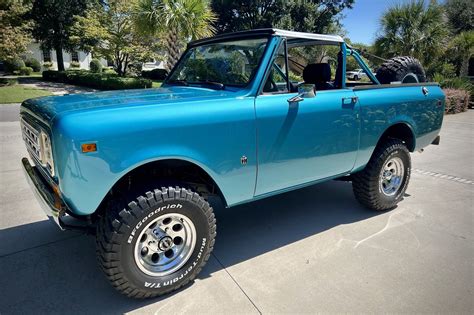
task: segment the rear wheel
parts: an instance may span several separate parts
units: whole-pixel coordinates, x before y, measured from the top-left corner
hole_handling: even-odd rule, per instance
[[[216,232],[216,225],[213,210],[203,198],[193,191],[177,187],[169,187],[146,192],[135,200],[131,200],[125,208],[109,209],[101,219],[97,229],[97,251],[99,263],[109,280],[116,289],[127,296],[137,298],[143,298],[159,296],[181,288],[195,278],[207,261],[213,248]]]
[[[390,139],[378,146],[365,169],[353,175],[353,189],[356,199],[363,205],[371,209],[378,210],[388,210],[395,207],[402,198],[405,192],[410,178],[411,166],[411,161],[409,152],[406,146],[402,141],[395,139]]]

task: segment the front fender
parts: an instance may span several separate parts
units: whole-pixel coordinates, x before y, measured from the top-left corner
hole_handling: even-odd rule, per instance
[[[165,159],[181,159],[195,164],[207,172],[219,187],[228,205],[252,198],[254,191],[256,176],[256,158],[255,115],[253,98],[236,98],[216,102],[205,102],[163,106],[159,109],[152,106],[145,108],[131,107],[100,112],[83,111],[74,113],[57,119],[53,127],[54,151],[59,186],[65,201],[75,214],[86,215],[93,213],[113,185],[123,176],[135,168],[150,162]],[[97,152],[85,153],[81,152],[81,144],[95,142],[97,146]],[[239,160],[245,154],[248,158],[248,165],[242,165]]]

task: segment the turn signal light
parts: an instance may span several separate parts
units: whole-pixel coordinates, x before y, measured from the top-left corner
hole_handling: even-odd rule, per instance
[[[97,151],[97,147],[96,143],[86,143],[81,145],[82,151],[84,153],[92,152],[96,152]]]

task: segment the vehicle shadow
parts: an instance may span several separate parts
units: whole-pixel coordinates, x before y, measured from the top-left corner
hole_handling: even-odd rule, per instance
[[[217,238],[214,253],[221,263],[226,267],[231,266],[325,231],[337,226],[364,220],[382,213],[368,210],[359,205],[352,193],[352,187],[351,183],[339,181],[331,181],[282,194],[233,208],[225,209],[218,203],[214,204],[217,221]]]
[[[13,251],[10,243],[10,252],[0,257],[0,313],[29,313],[33,311],[40,313],[62,313],[66,310],[73,313],[123,313],[144,307],[152,303],[169,300],[174,294],[152,300],[134,300],[126,298],[114,290],[103,275],[96,262],[94,237],[75,233],[53,232],[44,232],[55,228],[47,220],[0,230],[0,244],[12,242],[17,243],[19,251]],[[222,265],[226,268],[322,232],[336,226],[364,220],[378,214],[365,209],[358,205],[352,194],[351,184],[344,182],[332,181],[232,208],[226,209],[219,202],[213,201],[218,224],[218,233],[214,254],[199,276],[200,284],[222,269]],[[32,248],[26,247],[24,243],[36,239],[40,239],[48,233],[47,242]]]

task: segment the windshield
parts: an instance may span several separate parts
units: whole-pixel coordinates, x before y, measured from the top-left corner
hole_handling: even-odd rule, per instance
[[[191,84],[207,85],[220,87],[231,86],[244,87],[249,83],[257,69],[268,40],[267,38],[258,38],[233,41],[218,42],[190,48],[176,66],[170,77],[166,81],[167,84],[182,84],[186,85]]]

